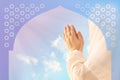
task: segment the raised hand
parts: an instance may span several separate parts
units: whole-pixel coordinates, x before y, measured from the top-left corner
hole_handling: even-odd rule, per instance
[[[66,25],[64,29],[63,35],[64,41],[66,45],[70,52],[74,51],[72,50],[77,50],[81,52],[83,51],[84,43],[84,42],[81,32],[76,32],[76,31],[73,25]]]

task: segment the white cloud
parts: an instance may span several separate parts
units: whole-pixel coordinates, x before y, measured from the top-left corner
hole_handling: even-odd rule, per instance
[[[42,59],[44,67],[44,71],[45,71],[43,75],[44,79],[45,80],[49,80],[49,77],[54,75],[52,75],[52,73],[56,73],[61,71],[62,69],[61,65],[59,61],[57,61],[57,57],[55,52],[53,50],[48,57],[46,57],[48,56],[44,57],[43,61]]]
[[[50,57],[44,57],[43,62],[45,73],[44,74],[44,78],[47,79],[48,79],[51,74],[51,72],[60,72],[62,69],[61,65],[59,61],[57,61],[57,57],[55,52],[53,51],[52,51],[49,56]],[[51,47],[56,48],[58,50],[59,50],[60,53],[62,53],[64,59],[66,60],[67,59],[68,51],[61,36],[58,36],[56,39],[51,42]]]
[[[66,47],[63,40],[61,36],[58,36],[54,41],[53,39],[51,46],[58,49],[59,50],[63,52],[67,51],[66,50]]]
[[[37,75],[34,71],[32,74],[32,78],[35,78]]]
[[[18,54],[16,55],[19,60],[25,62],[23,63],[36,65],[38,64],[38,59],[34,57],[24,55],[20,54]]]
[[[52,59],[56,59],[57,58],[55,52],[51,52],[50,56]]]
[[[32,80],[40,80],[41,76],[40,73],[34,72],[33,72],[31,76],[32,76]]]
[[[63,57],[66,61],[68,57],[68,49],[67,49],[61,36],[58,36],[56,39],[51,42],[51,46],[57,49],[62,53],[63,53]]]
[[[45,67],[45,70],[46,72],[51,71],[58,72],[62,70],[59,62],[55,60],[44,60],[43,63]]]

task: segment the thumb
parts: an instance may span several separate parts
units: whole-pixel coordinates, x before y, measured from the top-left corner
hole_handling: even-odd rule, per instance
[[[81,32],[78,32],[78,38],[81,42],[83,46],[84,44],[84,40],[82,35]]]
[[[82,39],[82,36],[80,32],[78,32],[78,39]]]

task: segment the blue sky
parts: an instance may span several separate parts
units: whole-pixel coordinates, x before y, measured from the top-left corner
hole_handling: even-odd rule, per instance
[[[85,41],[85,45],[89,44],[88,43],[88,35],[87,31],[88,31],[87,19],[80,15],[64,8],[62,7],[58,7],[34,18],[24,25],[17,35],[14,45],[14,49],[11,52],[9,56],[9,64],[10,62],[9,68],[10,72],[8,73],[10,74],[9,76],[10,80],[57,80],[69,80],[68,74],[67,71],[66,61],[69,53],[65,45],[62,37],[62,33],[64,29],[64,27],[67,23],[70,24],[74,24],[77,30],[81,31],[83,34],[84,39]],[[84,50],[85,56],[87,56],[87,51],[86,47],[87,47],[86,45]],[[57,18],[55,17],[59,17],[59,19]],[[46,23],[47,21],[47,25]]]
[[[10,76],[9,74],[10,80],[49,80],[56,80],[57,77],[57,80],[69,80],[66,68],[66,60],[65,58],[68,53],[64,45],[61,34],[66,23],[71,24],[71,22],[76,25],[76,27],[77,29],[82,31],[83,34],[84,32],[84,30],[87,28],[83,29],[79,26],[83,26],[81,23],[87,22],[87,20],[83,20],[83,22],[78,22],[79,19],[76,18],[72,19],[75,16],[69,17],[70,19],[71,20],[67,22],[66,19],[61,19],[64,17],[57,17],[59,14],[57,16],[52,15],[54,14],[48,14],[53,16],[48,18],[52,20],[55,22],[50,25],[52,25],[55,23],[57,24],[53,26],[48,26],[47,24],[51,24],[50,23],[50,21],[48,21],[43,17],[37,22],[41,22],[39,27],[38,28],[38,24],[33,24],[35,25],[29,24],[29,23],[35,20],[35,18],[29,22],[28,25],[24,25],[23,27],[28,26],[35,26],[33,27],[28,29],[28,27],[26,28],[21,29],[20,32],[24,31],[24,34],[18,34],[18,39],[16,39],[15,45],[17,45],[18,46],[14,46],[14,48],[9,57],[10,61],[10,68],[9,66],[10,72]],[[75,9],[73,7],[75,2],[69,2],[70,5],[66,5],[67,1],[65,4],[63,0],[61,3],[64,7],[69,8],[79,13],[81,11],[77,9]],[[97,1],[93,4],[90,5],[93,5],[99,2],[99,3],[106,4],[107,2],[107,0],[105,1]],[[84,34],[83,35],[85,36],[86,45],[88,44],[87,37],[89,37]],[[62,22],[66,21],[65,23],[60,23],[54,20],[59,20],[64,21]],[[55,3],[50,3],[53,4],[54,5],[50,7],[56,7],[57,5],[57,4],[54,6]],[[84,53],[87,53],[87,50],[85,46]],[[59,10],[58,10],[53,13],[59,13]],[[80,3],[80,1],[77,2],[83,5],[84,5],[84,3]],[[49,2],[46,1],[45,4],[48,4]],[[81,14],[85,16],[85,13],[81,13]],[[117,5],[113,5],[114,7],[119,6]],[[84,23],[84,26],[88,26],[86,25]],[[27,35],[27,31],[28,33],[30,35]],[[84,55],[87,57],[87,54]],[[70,16],[72,15],[68,15],[66,16]],[[45,16],[47,15],[42,14]],[[109,2],[113,3],[110,1],[109,1]],[[45,27],[46,25],[47,25],[47,27]],[[36,29],[33,28],[35,27]],[[67,12],[69,12],[68,10]],[[54,18],[52,17],[54,16]],[[39,28],[40,26],[40,30]],[[71,11],[70,12],[71,14]],[[46,23],[47,22],[49,23]],[[61,25],[58,25],[59,24]]]

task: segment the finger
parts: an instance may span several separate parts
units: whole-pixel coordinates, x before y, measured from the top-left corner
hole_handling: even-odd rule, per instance
[[[78,39],[82,39],[81,34],[82,33],[78,32]]]
[[[71,26],[67,25],[67,37],[69,38],[71,36],[70,27]]]
[[[66,33],[67,29],[67,26],[65,26],[64,30]]]
[[[71,25],[71,29],[73,33],[73,35],[76,35],[74,36],[78,38],[76,30],[74,26],[75,25]]]
[[[75,27],[73,26],[75,25],[70,25],[72,26],[72,30],[74,30],[75,34],[77,34],[76,31]]]
[[[68,38],[69,40],[69,25],[66,25],[64,31],[64,35],[63,33],[65,41],[67,41]]]
[[[65,33],[64,31],[62,35],[64,40],[66,43],[66,38],[67,38]]]
[[[64,36],[67,37],[67,24],[64,29]]]
[[[67,32],[68,25],[66,25],[65,29],[64,27],[63,38],[64,36],[64,41],[67,47],[69,48],[71,45],[70,37],[67,36],[67,34],[68,30]]]
[[[64,40],[66,45],[68,48],[72,45],[70,39],[70,37],[66,37],[65,33],[64,36],[65,40]]]
[[[78,31],[78,39],[80,42],[80,49],[82,52],[83,48],[83,44],[84,46],[83,41],[81,35],[80,31],[79,33]]]
[[[78,32],[78,39],[81,40],[82,45],[84,45],[84,40],[82,35],[81,32]]]
[[[82,40],[83,46],[84,44],[84,39],[82,33],[80,31]]]
[[[65,26],[67,27],[67,31],[70,31],[70,26],[69,25]]]

